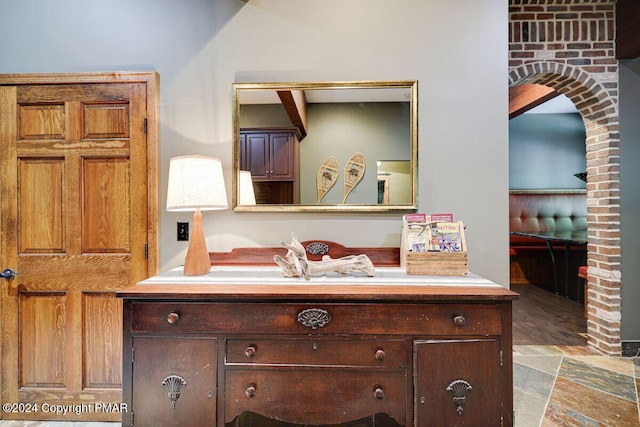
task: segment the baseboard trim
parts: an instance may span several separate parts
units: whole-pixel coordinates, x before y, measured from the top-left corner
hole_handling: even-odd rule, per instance
[[[622,341],[622,356],[625,357],[640,357],[640,341]]]

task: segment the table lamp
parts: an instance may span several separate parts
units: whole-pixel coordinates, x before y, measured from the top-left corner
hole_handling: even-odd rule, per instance
[[[239,184],[238,205],[256,205],[256,201],[252,177],[250,171],[245,171],[241,170],[239,173]]]
[[[170,160],[166,211],[194,211],[193,229],[184,265],[184,275],[189,276],[203,275],[209,273],[211,266],[202,224],[202,210],[218,210],[228,208],[226,193],[221,162],[218,158],[195,156],[181,156],[175,157]]]

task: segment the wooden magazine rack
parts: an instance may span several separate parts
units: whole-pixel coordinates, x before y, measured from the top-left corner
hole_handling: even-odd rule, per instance
[[[425,223],[403,223],[400,256],[401,266],[405,269],[407,274],[416,275],[441,276],[466,276],[468,273],[468,256],[463,221],[457,221],[460,227],[461,245],[461,252],[415,252],[411,251],[409,240],[410,226],[415,226],[428,225]]]

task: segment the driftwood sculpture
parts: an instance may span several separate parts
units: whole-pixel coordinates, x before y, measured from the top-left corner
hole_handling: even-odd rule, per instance
[[[303,277],[307,280],[315,276],[322,276],[333,271],[344,275],[356,272],[360,272],[366,276],[375,276],[375,270],[373,264],[366,254],[352,255],[334,259],[327,255],[323,256],[321,261],[311,261],[307,259],[306,252],[304,248],[293,235],[291,243],[281,242],[281,245],[288,249],[287,253],[284,258],[278,255],[274,255],[274,260],[282,269],[282,275],[286,277]]]

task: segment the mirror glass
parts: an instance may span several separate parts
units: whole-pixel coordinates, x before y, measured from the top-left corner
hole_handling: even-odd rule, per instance
[[[234,156],[233,207],[235,211],[306,211],[321,212],[380,211],[414,211],[417,205],[417,81],[412,81],[366,82],[271,83],[237,83],[233,85],[234,118]]]

